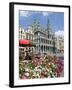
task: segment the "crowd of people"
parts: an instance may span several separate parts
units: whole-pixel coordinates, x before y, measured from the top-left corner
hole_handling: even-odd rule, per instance
[[[19,52],[19,60],[21,61],[28,60],[32,60],[34,53],[33,52],[33,48],[25,48],[21,51],[20,49]]]

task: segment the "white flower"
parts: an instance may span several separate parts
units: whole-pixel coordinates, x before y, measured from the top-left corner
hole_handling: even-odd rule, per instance
[[[29,71],[28,67],[27,69],[26,67],[25,71]]]
[[[50,74],[48,77],[49,78],[51,78]]]
[[[36,72],[33,72],[33,76],[37,75],[36,74]]]
[[[41,72],[41,68],[38,66],[39,67],[35,67],[34,71],[36,71]]]
[[[22,68],[21,69],[22,71]]]
[[[27,73],[25,73],[26,76],[30,76],[29,75],[28,71]]]
[[[52,73],[52,71],[49,72]]]
[[[41,69],[45,71],[47,69],[43,68]]]
[[[55,65],[56,64],[52,63],[52,66],[55,67]]]
[[[51,70],[47,69],[45,69],[49,72]]]
[[[50,66],[50,63],[49,64]]]

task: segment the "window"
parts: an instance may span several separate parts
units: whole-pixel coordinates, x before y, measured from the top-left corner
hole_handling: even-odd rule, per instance
[[[28,33],[26,33],[26,39],[28,39]]]
[[[51,45],[51,40],[50,43]]]
[[[49,34],[48,37],[49,39]]]

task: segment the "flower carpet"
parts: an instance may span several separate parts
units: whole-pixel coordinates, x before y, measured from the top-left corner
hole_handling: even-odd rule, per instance
[[[55,57],[48,56],[48,58],[35,58],[32,60],[25,62],[21,62],[20,60],[19,65],[19,75],[20,79],[33,79],[36,78],[34,79],[39,78],[50,78],[61,77],[61,75],[64,70],[64,60],[60,59],[55,56]]]

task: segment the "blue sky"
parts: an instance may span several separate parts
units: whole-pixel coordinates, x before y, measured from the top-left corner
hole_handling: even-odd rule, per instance
[[[28,25],[32,24],[34,20],[35,19],[40,22],[40,26],[46,28],[47,26],[47,21],[49,18],[51,26],[52,30],[53,31],[57,33],[57,32],[61,33],[64,32],[64,13],[62,12],[50,12],[46,11],[48,12],[42,11],[24,11],[20,10],[19,13],[19,25],[24,28],[27,29]]]

